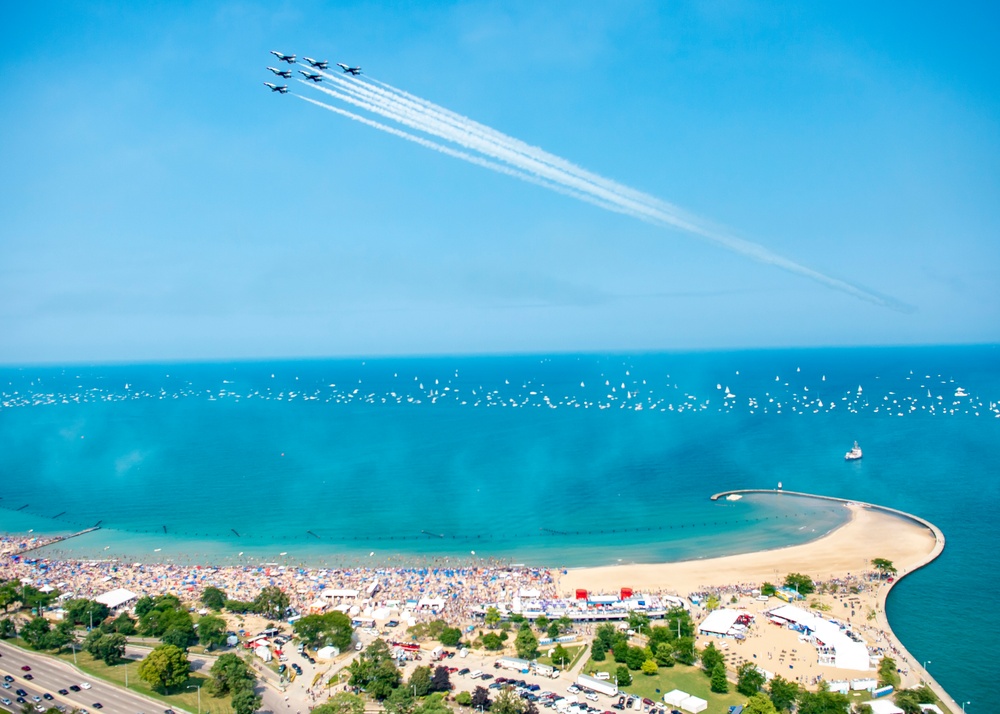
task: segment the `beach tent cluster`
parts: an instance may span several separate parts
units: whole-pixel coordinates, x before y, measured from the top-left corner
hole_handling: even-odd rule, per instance
[[[664,702],[672,707],[694,714],[698,714],[706,709],[708,705],[707,701],[703,699],[678,689],[674,689],[663,696]]]
[[[812,613],[791,605],[784,605],[767,612],[769,619],[776,624],[786,626],[801,632],[816,646],[820,665],[833,666],[842,669],[866,671],[870,668],[870,656],[867,646],[864,642],[849,635],[846,626],[832,620],[826,620]]]

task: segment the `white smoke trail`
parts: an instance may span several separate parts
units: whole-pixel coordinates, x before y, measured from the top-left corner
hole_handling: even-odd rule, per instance
[[[401,91],[381,83],[387,91],[379,90],[359,82],[323,73],[352,96],[310,84],[314,89],[405,125],[503,161],[533,175],[533,181],[518,173],[510,174],[613,211],[626,214],[653,224],[679,228],[753,259],[811,279],[832,288],[876,304],[902,310],[910,309],[892,299],[827,275],[772,252],[763,246],[709,228],[656,198],[583,170],[559,158],[404,92],[401,98],[392,93]],[[498,170],[499,165],[490,162],[489,168]]]
[[[452,157],[519,179],[592,204],[610,211],[624,213],[617,206],[597,200],[590,196],[544,180],[535,176],[481,157],[475,156],[409,133],[339,108],[324,103],[296,93],[294,96],[307,102],[371,127]],[[298,80],[304,84],[306,80]]]

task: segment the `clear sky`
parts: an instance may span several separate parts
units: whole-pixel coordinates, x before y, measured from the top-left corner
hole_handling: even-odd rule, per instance
[[[989,4],[731,2],[312,2],[17,3],[6,7],[0,31],[0,363],[246,358],[251,357],[735,348],[796,345],[927,344],[1000,341],[1000,57],[996,49],[997,5]],[[263,87],[277,63],[269,49],[362,66],[365,73],[666,202],[778,255],[911,308],[887,308],[725,249],[683,231],[657,226],[446,156]],[[290,92],[338,103],[292,79]]]

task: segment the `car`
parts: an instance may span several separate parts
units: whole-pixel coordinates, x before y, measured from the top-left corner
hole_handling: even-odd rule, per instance
[[[469,674],[471,670],[468,668],[463,668],[459,670],[457,674],[461,676],[464,676]]]
[[[0,703],[1,701],[4,705],[9,706],[11,705],[11,700],[5,697],[4,698],[0,698]]]
[[[81,684],[80,682],[80,687],[85,690],[87,690],[91,689],[91,684],[90,684],[86,682],[82,682]]]
[[[280,664],[277,670],[279,674],[283,674],[287,669],[287,665],[283,664]]]
[[[69,689],[74,692],[80,692],[81,690],[80,686],[78,685],[70,685]]]
[[[92,706],[97,709],[102,709],[103,707],[103,705],[99,702],[95,702]]]
[[[586,699],[590,701],[594,701],[594,702],[598,701],[598,697],[596,693],[592,692],[588,692],[586,695]]]
[[[486,673],[484,673],[481,677],[481,679],[486,680],[488,680],[493,679],[494,675]]]
[[[21,670],[26,672],[31,671],[31,667],[27,665],[25,665],[21,667]]]
[[[40,713],[46,711],[46,707],[41,704],[36,704],[34,708],[35,711]]]
[[[500,689],[503,685],[496,682],[491,682],[488,686],[489,689]]]
[[[57,691],[61,695],[65,696],[69,694],[69,691],[66,689],[61,689]]]
[[[20,704],[27,704],[27,700],[22,696],[18,696],[15,701]]]
[[[32,701],[34,701],[36,703],[40,703],[42,700],[40,696],[36,695],[35,695],[33,696],[32,697]]]
[[[567,689],[568,693],[576,694],[580,692],[580,688],[575,685],[570,685]]]
[[[24,690],[19,688],[16,690],[16,694],[20,697],[24,697],[27,696],[27,692]]]
[[[163,712],[163,714],[175,714],[174,710],[170,709],[165,709]]]
[[[14,680],[13,676],[9,675],[10,674],[4,676],[4,681],[9,682],[15,681]]]
[[[24,679],[29,681],[33,680],[33,675],[29,673],[24,675]]]
[[[10,682],[5,681],[1,683],[0,682],[0,687],[1,685],[4,689],[8,689],[12,688]]]
[[[51,701],[55,698],[49,693],[45,693],[42,695],[45,700]]]

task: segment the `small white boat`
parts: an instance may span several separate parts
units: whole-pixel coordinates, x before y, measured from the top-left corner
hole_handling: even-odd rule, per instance
[[[863,453],[856,440],[853,447],[850,451],[846,453],[844,458],[848,461],[857,460],[862,459]]]

